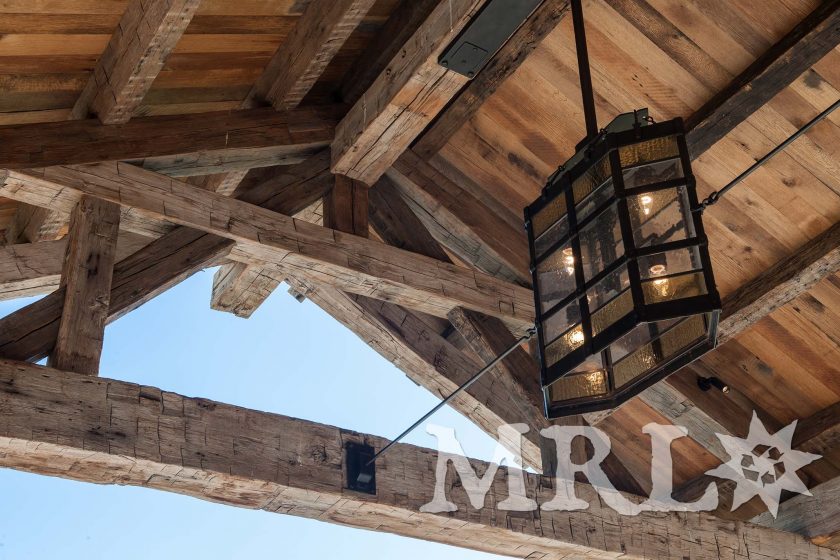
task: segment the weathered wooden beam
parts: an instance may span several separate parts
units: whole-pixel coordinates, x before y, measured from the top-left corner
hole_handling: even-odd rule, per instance
[[[115,266],[108,321],[112,321],[133,310],[205,267],[210,266],[229,253],[233,244],[230,240],[184,227],[179,227],[135,253],[121,260]],[[62,309],[63,291],[59,290],[42,299],[0,319],[0,356],[14,359],[36,361],[48,355],[54,345]],[[252,204],[258,204],[281,213],[292,212],[307,200],[318,200],[326,190],[325,177],[331,179],[328,167],[329,155],[326,151],[321,159],[312,160],[308,165],[323,168],[323,174],[310,175],[305,169],[307,164],[290,167],[285,173],[269,177],[263,182],[253,186],[241,194],[241,199]],[[298,181],[287,179],[301,173]],[[125,207],[122,222],[125,223]]]
[[[325,150],[301,164],[279,169],[275,174],[249,190],[248,196],[272,205],[273,209],[282,213],[297,217],[329,191],[334,181],[329,168],[329,151]],[[211,309],[228,312],[242,318],[249,318],[280,283],[271,272],[260,267],[237,262],[224,265],[215,273],[211,299]]]
[[[463,261],[491,275],[524,285],[530,285],[529,255],[524,228],[517,230],[498,217],[484,204],[431,166],[411,150],[407,150],[395,163],[387,175],[406,202],[437,241]]]
[[[50,241],[58,239],[66,233],[66,220],[64,215],[57,214],[46,209],[25,204],[19,204],[11,221],[6,229],[5,236],[5,243],[11,245],[44,241]]]
[[[530,290],[499,280],[488,275],[441,262],[356,236],[344,234],[200,189],[177,180],[122,163],[102,163],[83,166],[47,168],[42,175],[9,170],[1,191],[2,196],[52,208],[75,203],[83,193],[131,206],[149,216],[194,228],[235,241],[238,245],[236,251],[262,266],[278,266],[315,281],[327,282],[343,290],[397,302],[435,316],[445,316],[454,306],[462,306],[503,319],[519,333],[533,322],[533,302]]]
[[[187,180],[188,183],[225,196],[229,196],[233,195],[248,173],[247,169],[222,173],[189,177]]]
[[[67,245],[67,238],[61,240],[40,242],[36,244],[28,243],[0,247],[0,301],[49,293],[59,288],[62,268]],[[118,238],[117,251],[117,259],[121,260],[146,246],[152,241],[147,238],[121,230]]]
[[[523,62],[548,34],[552,32],[569,10],[569,0],[544,0],[479,73],[454,99],[415,143],[413,147],[414,152],[423,159],[428,160],[438,152],[459,129],[469,121],[482,105]]]
[[[105,50],[99,59],[86,86],[71,113],[74,119],[84,119],[93,113],[105,124],[123,123],[130,120],[186,29],[200,4],[200,0],[131,0]]]
[[[332,140],[340,108],[326,107],[278,112],[270,108],[183,115],[136,118],[124,124],[104,125],[93,119],[50,123],[41,123],[0,127],[0,168],[19,169],[56,165],[80,164],[101,161],[130,160],[153,170],[175,176],[203,175],[227,171],[288,164],[299,162],[323,148]]]
[[[832,0],[821,2],[814,11],[690,117],[686,122],[688,131],[687,139],[689,150],[694,158],[698,157],[790,84],[840,43],[840,3]]]
[[[473,509],[455,477],[447,481],[448,498],[458,505],[457,511],[438,514],[419,511],[433,498],[437,452],[399,443],[376,464],[376,496],[347,491],[344,470],[346,441],[364,442],[381,449],[384,439],[311,422],[180,395],[116,380],[85,377],[27,364],[0,360],[0,399],[6,412],[0,416],[0,465],[18,470],[102,484],[127,484],[173,492],[225,504],[300,516],[428,540],[520,558],[660,558],[666,555],[696,558],[717,558],[724,554],[746,560],[773,558],[838,559],[840,553],[814,545],[803,537],[742,522],[725,521],[703,514],[651,513],[625,518],[606,506],[589,485],[575,484],[575,492],[590,505],[583,511],[540,511],[527,514],[502,510],[499,505],[507,495],[507,469],[496,472],[482,510]],[[540,504],[554,497],[557,481],[524,472],[525,491]],[[472,461],[479,473],[487,471],[487,463]]]
[[[368,224],[368,196],[369,186],[341,175],[336,175],[333,187],[324,197],[324,226],[333,229],[358,236],[369,237]]]
[[[837,506],[840,501],[840,478],[835,478],[811,489],[811,495],[798,495],[782,503],[775,519],[768,511],[751,519],[752,523],[784,531],[796,533],[808,538],[817,545],[830,548],[840,549],[840,511]]]
[[[332,146],[333,156],[332,170],[372,186],[401,154],[468,81],[467,77],[447,69],[438,63],[438,57],[443,50],[460,32],[483,4],[485,0],[450,0],[439,2],[391,62],[338,125]]]
[[[413,0],[409,2],[400,2],[391,14],[375,38],[360,56],[359,55],[346,73],[337,91],[337,95],[344,104],[355,104],[403,48],[406,43],[441,0]]]
[[[109,306],[119,227],[120,209],[118,204],[83,195],[72,214],[66,252],[61,278],[61,286],[64,292],[63,308],[55,345],[48,359],[49,366],[88,375],[97,375],[104,338],[104,331],[109,311]]]
[[[296,23],[290,35],[276,52],[249,94],[247,104],[252,105],[260,101],[266,101],[279,110],[294,108],[300,103],[321,75],[324,70],[365,16],[376,0],[315,0],[309,4]]]

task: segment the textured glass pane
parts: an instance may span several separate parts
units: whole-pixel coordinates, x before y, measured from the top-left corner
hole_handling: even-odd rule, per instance
[[[606,157],[598,161],[581,176],[572,183],[573,196],[576,205],[591,193],[603,184],[606,180],[611,178],[611,170],[608,158]]]
[[[531,217],[533,235],[535,239],[548,230],[548,228],[567,214],[567,210],[565,198],[567,196],[563,193],[560,193],[544,207]]]
[[[676,140],[676,136],[668,136],[653,139],[623,147],[618,150],[622,168],[650,162],[679,156],[679,148]]]
[[[565,333],[553,342],[547,345],[545,350],[546,356],[546,366],[549,367],[555,364],[574,350],[582,346],[584,339],[582,326],[578,325]]]
[[[587,299],[590,310],[596,310],[621,292],[629,287],[629,277],[626,265],[623,265],[609,274],[594,286],[587,291]]]
[[[670,180],[679,179],[683,177],[682,165],[680,159],[671,159],[664,161],[632,167],[623,171],[624,187],[628,189],[665,182]]]
[[[649,304],[669,301],[703,295],[707,293],[705,280],[702,271],[681,274],[674,276],[653,279],[642,282],[642,287],[644,295],[645,303]]]
[[[617,362],[627,355],[656,338],[663,332],[681,320],[680,319],[667,320],[641,324],[637,326],[631,331],[618,339],[609,347],[613,363]]]
[[[548,387],[549,398],[550,402],[560,402],[579,398],[599,396],[607,393],[607,378],[605,370],[601,369],[595,369],[588,372],[579,372],[567,374]]]
[[[696,315],[684,319],[663,334],[657,339],[640,347],[634,352],[615,364],[613,368],[613,374],[616,388],[619,388],[637,379],[661,364],[672,359],[706,337],[706,324],[703,315]]]
[[[669,189],[653,192],[641,193],[627,198],[629,212],[636,246],[641,247],[679,240],[694,236],[694,232],[686,188],[681,186],[674,189]]]
[[[615,192],[612,180],[610,179],[576,206],[576,218],[578,225],[596,210],[604,205],[610,200],[614,198]]]
[[[535,246],[536,254],[538,258],[542,257],[545,252],[550,249],[569,233],[568,222],[568,218],[565,216],[552,225],[545,233],[535,240]]]
[[[591,315],[591,323],[593,336],[596,336],[625,316],[633,310],[633,299],[630,290],[626,291],[602,307]]]
[[[547,342],[551,342],[561,334],[567,331],[574,324],[580,323],[581,319],[580,307],[578,301],[576,300],[543,320],[543,334],[544,338]]]
[[[579,235],[581,247],[582,261],[585,279],[589,280],[624,254],[624,250],[616,205],[612,205],[581,230]]]
[[[645,279],[661,277],[689,271],[700,270],[702,266],[698,247],[691,247],[683,249],[675,250],[656,254],[638,257],[638,261],[641,279]]]
[[[566,244],[558,249],[537,265],[538,285],[542,312],[546,312],[574,292],[576,286],[574,265],[575,259],[570,245]]]

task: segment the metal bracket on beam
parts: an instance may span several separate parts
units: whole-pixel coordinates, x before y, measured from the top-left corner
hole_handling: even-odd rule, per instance
[[[362,443],[352,442],[347,442],[345,446],[345,463],[347,478],[347,488],[354,491],[375,495],[376,491],[375,463],[373,459],[375,455],[375,449],[371,446]]]
[[[470,78],[474,77],[524,22],[533,11],[541,4],[542,0],[488,0],[479,12],[460,34],[455,41],[446,48],[439,58],[439,64],[447,68]]]

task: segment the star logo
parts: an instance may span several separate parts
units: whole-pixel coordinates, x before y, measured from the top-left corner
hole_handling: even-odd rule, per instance
[[[810,496],[811,494],[800,478],[795,474],[797,470],[819,459],[822,456],[792,449],[792,438],[797,424],[796,420],[771,436],[754,411],[747,439],[716,433],[730,459],[725,463],[705,473],[709,475],[731,480],[736,483],[732,506],[732,512],[756,495],[760,497],[774,517],[777,515],[781,492],[785,490]]]

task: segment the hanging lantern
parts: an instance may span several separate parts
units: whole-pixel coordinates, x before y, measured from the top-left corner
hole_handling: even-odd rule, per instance
[[[580,144],[577,153],[550,178],[539,199],[526,209],[546,414],[549,418],[613,408],[714,347],[721,300],[715,286],[681,118],[651,125],[644,110],[619,116],[607,128]]]

